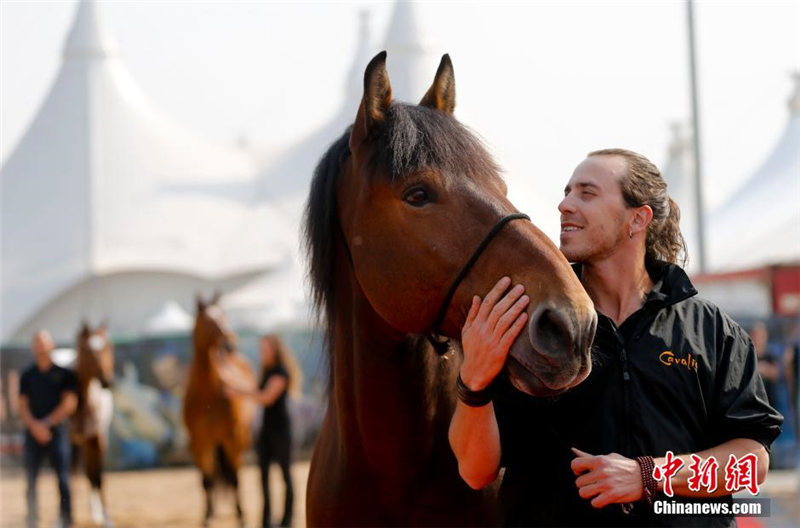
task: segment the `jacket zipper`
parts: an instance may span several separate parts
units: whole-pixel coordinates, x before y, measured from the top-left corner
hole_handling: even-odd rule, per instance
[[[620,349],[620,359],[622,368],[623,390],[623,411],[625,427],[625,437],[624,444],[626,448],[625,456],[631,456],[631,434],[630,401],[630,393],[631,379],[629,367],[629,362],[625,343],[617,328],[615,326],[615,333]]]

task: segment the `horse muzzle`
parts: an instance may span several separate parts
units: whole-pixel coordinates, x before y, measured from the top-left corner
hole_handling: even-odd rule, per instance
[[[560,309],[546,303],[537,306],[532,315],[526,332],[518,336],[510,351],[506,364],[506,371],[513,385],[520,390],[534,396],[550,396],[564,392],[577,385],[587,378],[591,370],[591,347],[597,324],[597,317],[593,310],[580,314],[574,308]]]

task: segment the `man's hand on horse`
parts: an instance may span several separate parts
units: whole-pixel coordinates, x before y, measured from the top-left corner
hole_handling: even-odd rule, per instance
[[[572,447],[572,451],[578,456],[571,462],[571,468],[574,474],[578,476],[576,483],[580,497],[591,501],[592,506],[599,509],[614,503],[628,503],[640,500],[643,495],[643,486],[640,467],[638,462],[615,453],[604,455],[595,456]]]
[[[524,288],[520,283],[503,295],[511,284],[510,277],[502,277],[482,301],[479,296],[474,297],[465,323],[462,329],[462,340],[464,359],[460,371],[463,382],[469,389],[477,391],[486,388],[502,369],[511,346],[518,335],[524,329],[527,318],[526,308],[529,303],[529,297],[524,294]]]

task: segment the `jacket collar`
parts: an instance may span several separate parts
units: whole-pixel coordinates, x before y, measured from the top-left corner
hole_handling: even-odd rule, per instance
[[[654,287],[645,299],[644,306],[662,307],[671,305],[680,302],[697,294],[696,290],[685,271],[679,265],[659,260],[647,260],[645,265],[651,279],[654,283]],[[573,263],[572,268],[580,279],[582,272],[582,263]]]

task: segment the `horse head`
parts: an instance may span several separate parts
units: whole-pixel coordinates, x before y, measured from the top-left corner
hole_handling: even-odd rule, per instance
[[[77,365],[77,373],[80,380],[85,380],[87,384],[92,378],[97,378],[104,389],[113,386],[114,376],[114,347],[108,336],[107,328],[105,323],[93,330],[85,320],[77,336],[77,348],[78,352]]]
[[[215,293],[209,301],[205,301],[198,295],[196,301],[197,307],[193,337],[196,352],[213,351],[219,354],[225,354],[235,351],[237,342],[236,337],[230,328],[225,314],[218,304],[220,293]]]
[[[340,232],[330,231],[342,244],[357,284],[376,313],[400,334],[439,334],[457,339],[474,295],[485,295],[503,275],[524,286],[530,298],[528,328],[515,340],[506,364],[507,376],[518,389],[536,396],[557,394],[583,381],[591,370],[590,349],[597,323],[593,304],[559,249],[531,222],[522,220],[510,201],[499,169],[480,140],[454,118],[455,80],[450,56],[444,55],[432,85],[418,105],[393,102],[385,51],[374,57],[365,70],[363,99],[341,155],[336,182],[315,178],[314,186],[328,185],[335,194],[330,221]],[[319,236],[312,212],[315,191],[312,186],[307,233],[311,238],[311,272],[318,304],[331,280],[314,250],[314,238]]]

